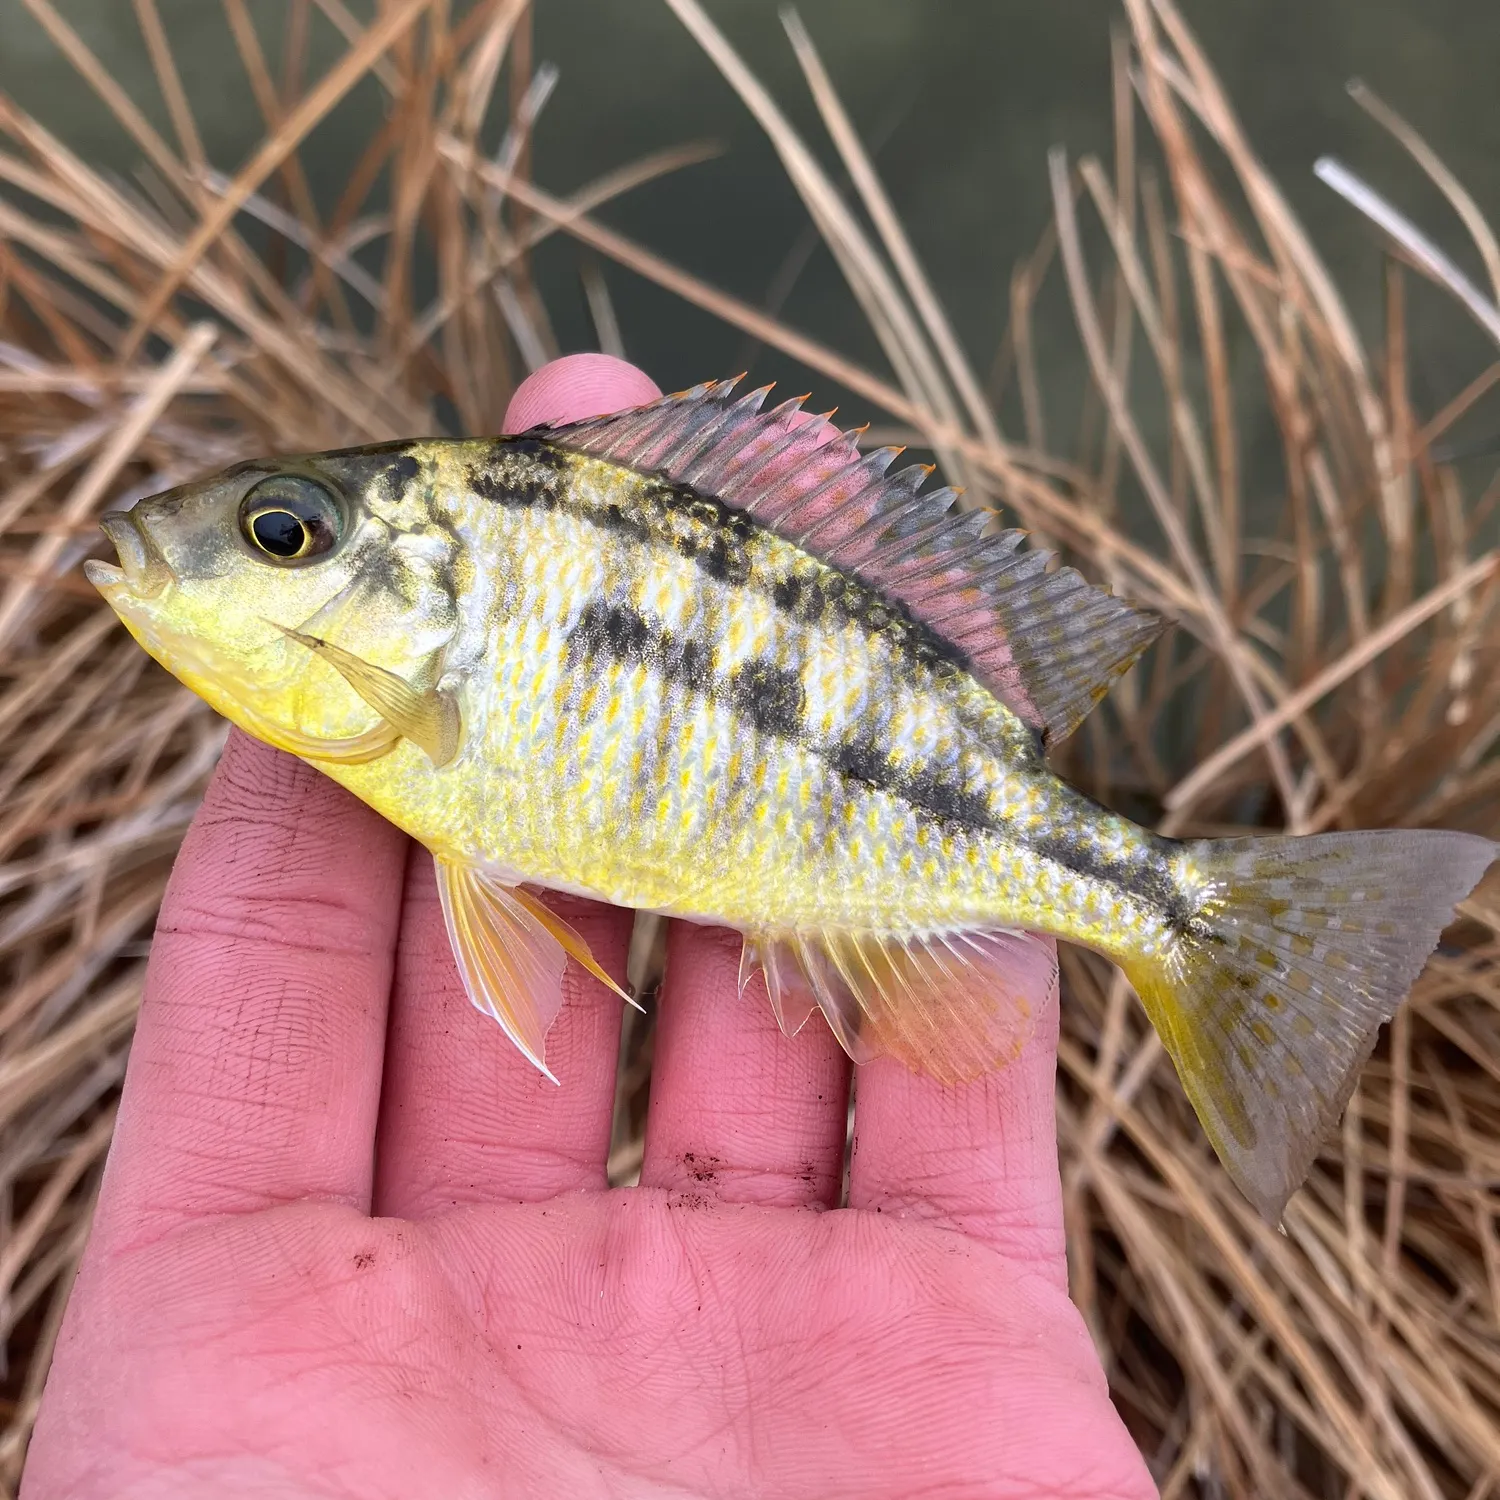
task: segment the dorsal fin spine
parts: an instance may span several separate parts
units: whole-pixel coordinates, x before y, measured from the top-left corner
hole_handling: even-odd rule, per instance
[[[898,506],[878,514],[873,519],[873,528],[879,533],[867,559],[872,564],[882,564],[904,552],[933,542],[954,525],[955,517],[951,505],[950,491],[941,490],[927,494],[914,494]]]
[[[874,488],[881,488],[885,472],[894,459],[898,450],[877,449],[860,461],[858,469],[864,471],[865,480],[808,527],[796,535],[797,544],[811,551],[814,538],[841,520]],[[845,469],[813,496],[808,497],[809,502],[838,482],[840,478],[847,479],[850,471]]]
[[[751,392],[727,409],[723,425],[729,429],[727,434],[721,429],[684,469],[684,478],[697,488],[708,480],[715,469],[749,451],[757,442],[762,441],[765,429],[752,426],[736,426],[738,416],[745,412],[757,412],[772,387],[767,386]],[[784,403],[761,420],[773,425],[791,403]]]
[[[781,435],[752,463],[747,462],[720,485],[720,497],[726,500],[737,497],[750,482],[780,461],[807,437],[801,426],[793,420],[808,398],[801,395],[784,402],[767,415],[768,423],[782,426]],[[753,433],[743,445],[722,462],[738,464],[754,449],[762,434]]]
[[[878,512],[840,541],[830,553],[830,560],[841,563],[841,559],[853,550],[862,547],[871,535],[888,531],[904,517],[922,509],[928,497],[914,496],[890,510]],[[935,521],[917,535],[936,530],[946,523],[946,516]],[[860,560],[867,566],[874,564],[880,553],[878,549]]]
[[[723,409],[705,402],[688,408],[682,418],[680,428],[674,428],[663,434],[645,457],[649,468],[666,473],[672,472],[673,466],[683,458],[691,455],[704,433],[725,415]]]
[[[700,422],[686,424],[682,435],[659,455],[657,462],[660,467],[681,466],[703,451],[733,419],[739,404],[729,402],[727,398],[737,380],[743,377],[735,377],[734,381],[724,382],[722,396],[717,389],[713,392],[714,398],[722,403],[717,409],[708,403],[704,402],[704,416]]]
[[[882,525],[889,529],[897,513],[907,511],[913,502],[921,506],[943,504],[945,492],[937,491],[922,496],[917,492],[927,473],[923,466],[910,465],[885,480],[881,486],[882,494],[869,519],[858,526],[857,531],[842,538],[841,542],[847,545],[858,534],[867,536],[872,528],[879,530]],[[798,538],[799,545],[804,545],[809,538],[807,534]],[[836,518],[831,516],[824,519],[830,521]]]
[[[995,554],[996,564],[1019,544],[1021,532],[1007,531],[995,535],[984,534],[946,555],[916,555],[914,548],[931,538],[929,533],[920,533],[917,541],[906,541],[887,559],[877,554],[871,562],[889,571],[889,576],[902,581],[915,581],[925,572],[937,573],[950,571],[960,564],[979,561],[986,550],[1008,538],[1015,538],[1007,547],[996,547]]]
[[[667,471],[675,467],[683,467],[712,446],[718,435],[719,430],[729,419],[729,413],[716,414],[714,420],[704,424],[698,431],[686,433],[679,443],[657,455],[654,465],[658,470]]]
[[[914,465],[888,475],[893,456],[882,450],[862,456],[853,434],[830,433],[800,414],[805,396],[762,412],[763,392],[732,400],[733,382],[709,382],[645,408],[534,435],[638,471],[656,472],[742,511],[801,550],[861,581],[946,637],[971,673],[1051,743],[1070,732],[1113,680],[1130,666],[1163,626],[1158,617],[1120,602],[1070,569],[1049,573],[1050,554],[1020,550],[1021,533],[986,534],[987,521],[956,511],[952,489],[919,493],[931,470]]]
[[[902,536],[898,534],[888,543],[889,559],[885,565],[895,574],[940,562],[950,570],[991,539],[986,529],[992,518],[983,512],[950,508],[932,525]]]
[[[611,459],[628,447],[630,440],[638,434],[649,430],[652,423],[649,415],[643,414],[638,423],[625,425],[621,432],[604,446],[601,456]]]
[[[777,512],[774,525],[782,534],[801,542],[793,528],[797,518],[820,501],[825,500],[836,487],[849,483],[851,468],[862,464],[856,454],[854,463],[847,461],[836,467],[828,477],[804,494],[793,496],[788,504]],[[818,453],[825,463],[838,460],[843,456],[840,451],[845,439],[841,435],[819,446]]]

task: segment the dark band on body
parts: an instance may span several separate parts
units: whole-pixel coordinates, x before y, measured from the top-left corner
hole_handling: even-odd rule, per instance
[[[713,676],[710,651],[698,642],[678,637],[625,604],[594,599],[584,609],[567,642],[570,656],[576,653],[578,669],[587,674],[590,658],[649,665],[667,681],[731,706],[759,733],[800,743],[842,775],[900,799],[942,823],[987,830],[997,828],[985,795],[951,782],[925,768],[898,763],[879,744],[869,739],[854,739],[826,748],[811,745],[806,730],[806,698],[798,673],[767,659],[751,658],[726,677]]]
[[[1112,816],[1104,807],[1075,793],[1089,807],[1071,811],[1064,825],[1041,832],[1016,832],[1014,836],[1036,855],[1085,878],[1117,888],[1157,909],[1174,928],[1194,930],[1195,907],[1173,878],[1166,854],[1150,840],[1121,852],[1102,849],[1089,834],[1090,815]]]
[[[498,439],[489,446],[487,458],[470,466],[466,477],[474,494],[502,506],[563,509],[592,525],[644,542],[655,541],[672,547],[715,580],[735,587],[751,582],[750,542],[767,530],[747,512],[687,486],[650,474],[627,502],[590,503],[574,486],[574,471],[580,461],[605,462],[532,436]],[[851,623],[891,641],[902,654],[925,667],[968,670],[969,658],[961,648],[913,616],[898,602],[858,577],[811,561],[767,582],[773,603],[797,622],[815,627]]]

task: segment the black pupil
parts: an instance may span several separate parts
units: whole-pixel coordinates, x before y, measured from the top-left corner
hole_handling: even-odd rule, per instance
[[[258,544],[270,555],[286,558],[295,557],[302,551],[308,540],[308,533],[304,522],[288,510],[266,510],[253,518],[252,530]]]

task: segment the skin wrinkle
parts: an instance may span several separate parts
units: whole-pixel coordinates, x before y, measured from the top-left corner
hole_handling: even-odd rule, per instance
[[[201,941],[217,950],[220,944],[237,945],[249,949],[264,947],[276,954],[295,956],[307,954],[358,959],[373,959],[376,934],[366,933],[361,941],[341,941],[344,930],[335,926],[335,940],[317,942],[296,936],[293,928],[305,924],[319,903],[315,901],[286,902],[282,915],[293,920],[278,924],[271,918],[271,906],[258,931],[251,914],[222,912],[210,905],[197,912],[184,912],[182,919],[157,926],[157,936],[185,941]],[[330,909],[329,915],[337,922],[341,917],[337,910]],[[277,935],[278,926],[291,935]]]
[[[258,1186],[286,1173],[270,1165],[290,1154],[299,1161],[297,1192],[338,1200],[366,1201],[369,1147],[361,1142],[363,1075],[347,1065],[379,1044],[381,1013],[364,998],[387,988],[393,938],[390,915],[398,887],[380,876],[383,855],[394,873],[406,840],[311,769],[252,745],[236,731],[168,888],[133,1057],[154,1076],[163,1104],[149,1120],[136,1116],[127,1093],[115,1155],[133,1171],[131,1141],[141,1134],[157,1143],[151,1203],[172,1201],[162,1182],[174,1182],[183,1203],[253,1209],[264,1201]],[[310,946],[281,943],[276,931],[244,941],[239,898],[256,897],[262,910],[301,911],[319,935]],[[331,852],[320,820],[335,808],[351,822],[360,877],[338,888],[339,855]],[[355,952],[327,953],[329,929],[363,931]],[[318,1079],[325,1056],[347,1059],[337,1086]],[[201,913],[225,913],[205,934],[194,930]],[[256,1112],[254,1127],[232,1124],[235,1107]],[[192,1161],[189,1171],[162,1173],[161,1161]],[[133,1241],[152,1229],[138,1222],[128,1229]],[[277,869],[278,882],[266,890],[263,871]],[[299,809],[300,822],[284,821],[287,807]],[[193,879],[212,860],[213,879]],[[261,1103],[274,1097],[281,1106],[268,1114]],[[256,819],[276,813],[263,834]],[[311,890],[318,898],[306,907],[299,900]]]
[[[675,1338],[664,1341],[663,1347],[692,1340],[694,1327],[697,1322],[711,1320],[715,1311],[709,1294],[717,1285],[711,1269],[717,1265],[729,1265],[722,1257],[694,1254],[693,1237],[704,1220],[700,1216],[693,1215],[680,1217],[681,1233],[688,1236],[679,1245],[684,1277],[691,1277],[691,1288],[685,1293],[694,1300],[697,1317],[688,1317]],[[852,1313],[847,1313],[848,1326],[865,1329],[873,1358],[880,1359],[878,1351],[884,1347],[887,1333],[893,1333],[905,1325],[906,1319],[893,1316],[888,1329]],[[954,1340],[953,1333],[965,1326],[961,1321],[935,1345],[945,1350],[944,1361],[952,1360],[960,1364],[966,1357],[964,1337]],[[632,1247],[616,1243],[611,1246],[609,1258],[611,1264],[628,1259],[639,1246]],[[634,1341],[631,1329],[622,1329],[612,1341],[612,1345],[628,1351]],[[741,1206],[717,1211],[721,1214],[759,1216],[760,1210]],[[745,1338],[742,1329],[738,1337],[738,1345],[743,1353],[760,1347],[760,1341]],[[735,1360],[713,1365],[714,1371],[727,1373],[735,1367]],[[767,1325],[779,1329],[773,1310],[768,1309],[765,1318]],[[988,1349],[985,1337],[980,1337],[975,1353],[982,1356]],[[784,1275],[789,1278],[796,1276],[796,1267],[784,1267]],[[641,1316],[655,1322],[657,1315],[648,1311]],[[1051,1289],[1042,1287],[1041,1294],[1052,1297]],[[880,1400],[878,1393],[872,1392],[870,1400]],[[780,1348],[779,1337],[770,1347]],[[835,1216],[848,1221],[850,1215]],[[1020,1292],[1024,1280],[1015,1287]],[[914,1262],[914,1273],[921,1263]],[[717,1423],[712,1431],[722,1430]],[[1097,1384],[1102,1388],[1102,1374]],[[1059,1489],[1051,1493],[1068,1493]],[[1082,1377],[1087,1384],[1086,1372]]]

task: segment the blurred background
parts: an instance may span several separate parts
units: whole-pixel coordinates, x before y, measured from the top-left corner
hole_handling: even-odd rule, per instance
[[[1111,148],[1110,43],[1125,17],[1112,0],[807,0],[798,9],[973,363],[986,370],[1004,335],[1012,265],[1032,249],[1051,212],[1045,154],[1052,145],[1107,154]],[[879,360],[879,347],[829,253],[816,251],[806,210],[753,117],[661,0],[543,0],[535,6],[531,62],[557,68],[556,86],[536,122],[532,162],[537,181],[560,194],[638,157],[687,142],[712,142],[722,154],[637,188],[610,205],[606,220],[690,270],[761,306],[772,296],[796,325],[863,360]],[[1471,0],[1190,0],[1181,7],[1232,97],[1258,154],[1306,225],[1364,329],[1378,324],[1381,268],[1369,227],[1310,175],[1314,158],[1332,152],[1400,200],[1424,224],[1439,212],[1437,192],[1345,95],[1345,83],[1360,77],[1409,117],[1481,203],[1500,202],[1500,113],[1492,105],[1500,54],[1500,7]],[[0,0],[0,90],[45,121],[90,164],[124,173],[137,167],[141,153],[21,0]],[[229,173],[262,138],[264,122],[223,10],[211,0],[156,0],[210,162]],[[670,389],[745,366],[745,338],[642,280],[609,266],[606,273],[626,353]],[[816,137],[816,112],[771,0],[723,0],[704,6],[799,129]],[[159,130],[171,129],[130,0],[58,0],[57,8]],[[381,90],[370,81],[335,111],[302,159],[317,201],[334,203],[382,114]],[[538,251],[535,271],[560,349],[594,348],[597,338],[578,284],[578,250],[560,241]],[[1419,322],[1412,328],[1414,391],[1446,389],[1453,357],[1445,342]],[[271,62],[285,55],[291,9],[281,0],[246,0]],[[314,77],[336,57],[343,40],[323,19],[306,27],[307,74]],[[1078,387],[1081,372],[1053,355],[1044,373],[1060,394]],[[751,373],[793,379],[782,357]]]
[[[222,722],[145,658],[81,578],[103,511],[241,458],[430,432],[495,432],[518,380],[556,353],[600,347],[637,361],[667,390],[744,369],[937,460],[949,480],[1115,590],[1165,612],[1177,625],[1057,753],[1058,768],[1102,800],[1173,835],[1428,825],[1500,835],[1500,381],[1499,6],[1456,0],[807,0],[795,13],[739,0],[0,0],[0,1496],[14,1490],[107,1149],[158,898],[225,732]],[[1278,1229],[1262,1223],[1226,1183],[1130,990],[1106,962],[1067,949],[1057,1105],[1072,1285],[1124,1416],[1167,1496],[1490,1500],[1500,1489],[1500,894],[1492,876],[1468,902],[1371,1060],[1345,1119]],[[629,975],[648,1008],[625,1018],[610,1176],[634,1181],[649,1093],[660,926],[640,922]],[[1328,154],[1392,206],[1384,231],[1312,172]]]

